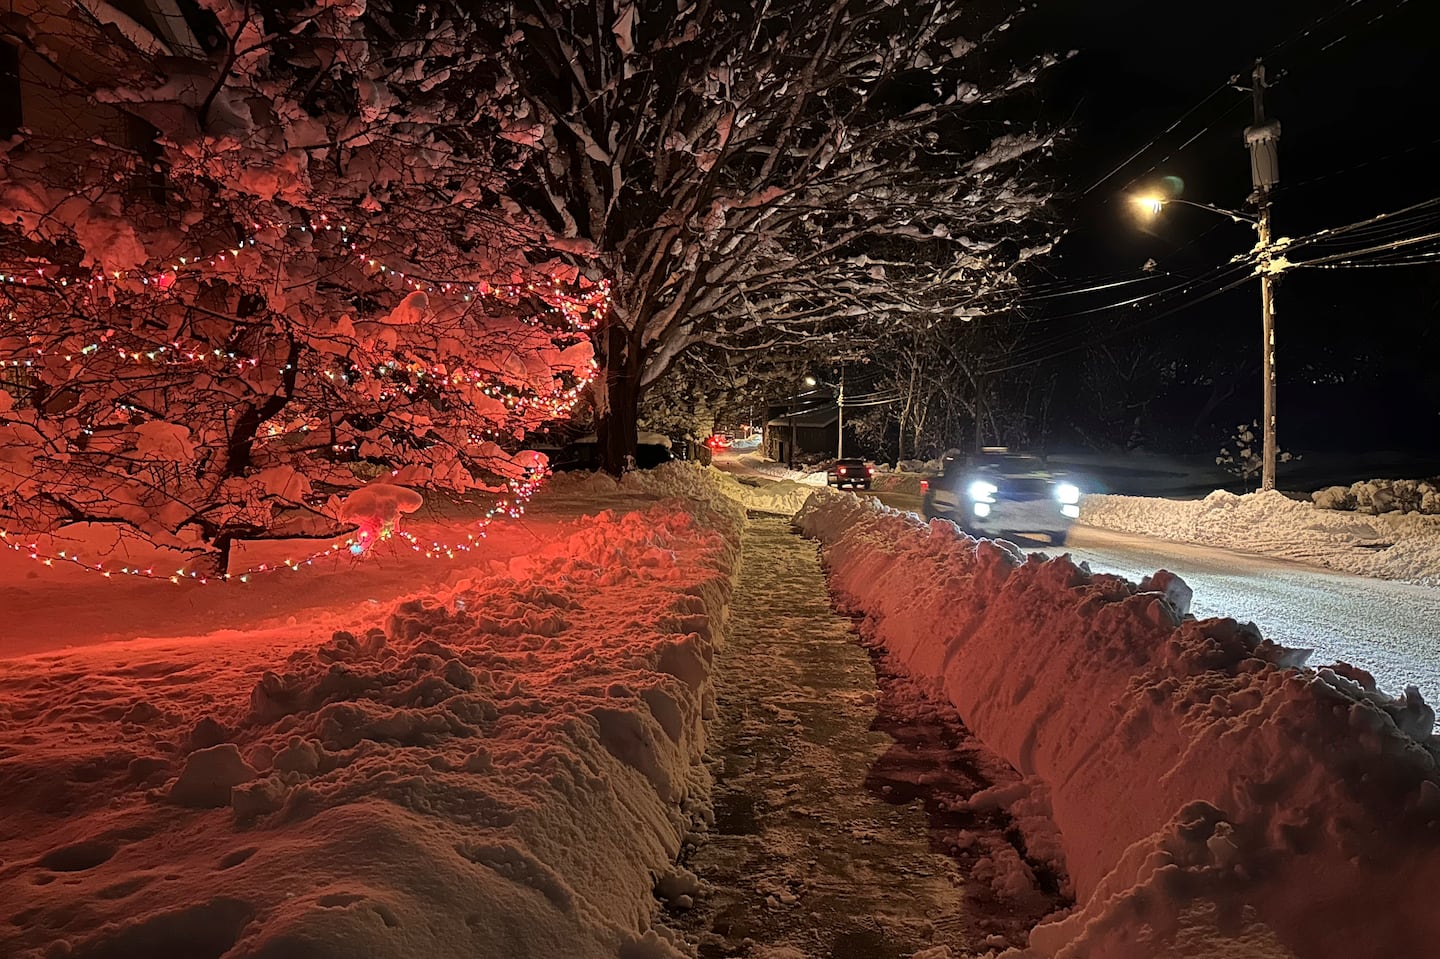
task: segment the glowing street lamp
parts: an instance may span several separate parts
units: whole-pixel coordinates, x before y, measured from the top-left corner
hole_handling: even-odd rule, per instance
[[[843,437],[845,396],[844,389],[844,368],[842,363],[838,388],[833,384],[823,381],[812,375],[806,375],[803,379],[804,384],[808,389],[823,385],[837,390],[836,400],[837,408],[837,458],[843,458]]]
[[[1166,202],[1164,198],[1158,195],[1146,194],[1132,197],[1132,202],[1146,214],[1152,216],[1158,216]]]
[[[1194,207],[1224,216],[1236,222],[1248,223],[1254,225],[1258,223],[1257,217],[1238,211],[1230,210],[1176,197],[1165,197],[1159,194],[1147,193],[1132,196],[1131,200],[1141,211],[1150,216],[1158,216],[1166,204],[1174,203]]]
[[[1278,447],[1276,439],[1274,306],[1273,287],[1275,276],[1280,270],[1274,266],[1268,193],[1256,184],[1261,203],[1259,216],[1152,192],[1132,196],[1130,201],[1151,217],[1158,215],[1167,203],[1178,203],[1218,214],[1238,223],[1245,223],[1256,229],[1258,241],[1254,249],[1262,296],[1262,366],[1264,425],[1261,490],[1274,489]]]

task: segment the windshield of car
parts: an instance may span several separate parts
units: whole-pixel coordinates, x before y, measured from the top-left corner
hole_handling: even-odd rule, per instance
[[[989,472],[996,472],[1006,475],[1017,475],[1031,473],[1048,472],[1046,464],[1040,457],[1025,455],[1013,455],[995,456],[981,456],[975,461],[974,468]]]
[[[848,467],[861,466],[866,466],[866,461],[862,458],[844,458],[836,461],[836,466],[844,466]]]

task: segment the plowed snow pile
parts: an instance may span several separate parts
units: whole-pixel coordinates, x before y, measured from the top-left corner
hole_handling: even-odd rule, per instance
[[[663,928],[652,926],[654,881],[670,874],[684,834],[708,814],[703,719],[712,708],[710,663],[730,589],[743,513],[690,470],[676,468],[624,483],[591,480],[590,494],[621,509],[578,520],[569,533],[507,563],[477,566],[453,586],[396,605],[383,630],[337,634],[321,646],[240,636],[110,644],[4,662],[0,689],[0,956],[71,959],[298,957],[655,959],[676,955]]]
[[[1225,619],[1188,618],[1189,589],[1164,572],[1138,584],[1075,566],[1068,558],[1026,557],[1010,543],[971,540],[941,520],[928,525],[869,500],[816,493],[795,521],[821,542],[835,592],[864,619],[861,629],[892,652],[915,677],[941,688],[976,735],[1024,774],[1047,785],[1078,904],[1074,914],[1038,926],[1024,956],[1106,959],[1239,956],[1320,959],[1433,954],[1440,932],[1434,892],[1440,882],[1440,739],[1432,735],[1434,714],[1413,688],[1396,701],[1374,690],[1368,675],[1354,667],[1299,668],[1306,655],[1270,644],[1253,628]]]
[[[1364,515],[1317,508],[1313,503],[1292,500],[1275,491],[1238,495],[1218,490],[1201,500],[1181,501],[1147,497],[1091,495],[1082,499],[1080,522],[1096,527],[1183,542],[1272,555],[1365,576],[1414,582],[1423,585],[1440,585],[1440,517],[1399,513]]]

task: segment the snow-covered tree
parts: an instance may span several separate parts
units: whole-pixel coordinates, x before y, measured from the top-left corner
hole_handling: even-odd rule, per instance
[[[79,521],[123,523],[158,541],[213,557],[223,572],[234,539],[329,533],[366,522],[340,500],[329,496],[381,474],[388,483],[484,491],[501,500],[524,487],[537,464],[519,448],[526,430],[568,411],[591,372],[590,312],[604,310],[604,287],[528,269],[514,235],[470,207],[497,182],[492,160],[468,128],[475,109],[445,83],[453,66],[468,63],[460,25],[438,12],[349,3],[251,3],[210,0],[181,36],[137,23],[106,7],[108,20],[58,2],[0,22],[20,61],[22,126],[0,149],[0,369],[0,518],[31,532]]]
[[[1049,133],[1006,128],[990,105],[1031,82],[1050,57],[1017,67],[995,61],[991,42],[1010,25],[1010,14],[964,0],[876,4],[852,0],[748,0],[675,4],[668,0],[517,0],[476,13],[495,64],[475,72],[491,85],[481,96],[496,135],[514,146],[515,164],[529,173],[502,202],[516,220],[543,232],[549,250],[613,285],[612,313],[594,340],[601,371],[594,397],[607,468],[618,469],[634,445],[638,400],[683,354],[699,345],[780,346],[800,340],[847,334],[859,320],[923,314],[965,317],[983,314],[1012,282],[1014,265],[1049,248],[1049,238],[1028,239],[1046,200],[1031,164],[1053,144]]]
[[[770,407],[806,389],[802,384],[806,375],[829,363],[829,356],[805,349],[802,343],[782,351],[769,350],[754,352],[703,346],[688,351],[678,359],[670,375],[663,377],[644,393],[639,410],[641,428],[703,441],[718,426],[748,423],[759,425]]]
[[[1263,470],[1262,448],[1263,444],[1258,421],[1253,421],[1249,424],[1239,424],[1215,457],[1215,464],[1243,481],[1248,492],[1255,477],[1259,476]],[[1283,463],[1300,458],[1288,451],[1278,451],[1278,460]]]

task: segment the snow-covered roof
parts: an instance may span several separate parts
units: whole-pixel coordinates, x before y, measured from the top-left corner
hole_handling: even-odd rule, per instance
[[[838,410],[832,406],[831,408],[798,413],[793,416],[783,415],[774,418],[767,422],[766,426],[787,427],[793,424],[798,427],[824,427],[834,424],[838,418]]]

